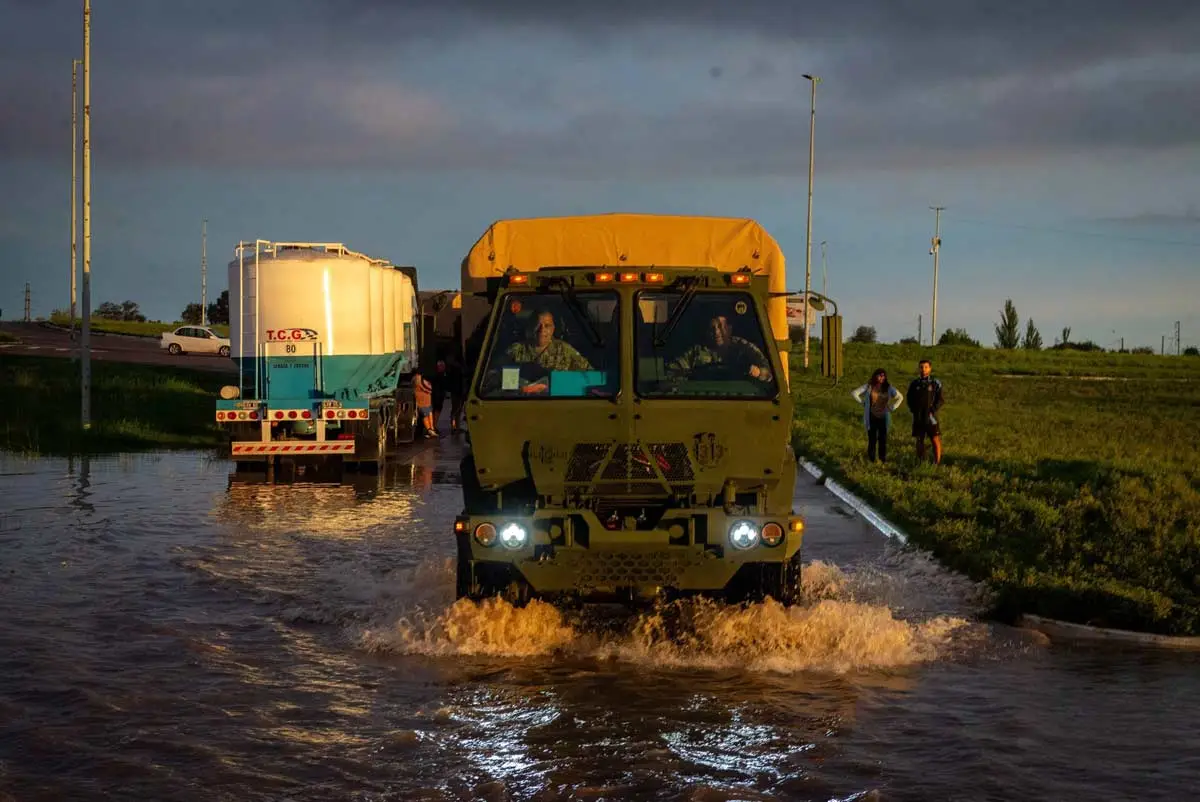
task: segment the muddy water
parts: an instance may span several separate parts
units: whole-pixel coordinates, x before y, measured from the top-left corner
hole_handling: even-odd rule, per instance
[[[525,610],[453,602],[450,525],[459,502],[456,445],[443,442],[380,477],[332,485],[231,482],[229,464],[197,454],[146,455],[81,461],[0,458],[0,799],[279,800],[487,800],[1176,799],[1200,789],[1200,659],[1193,655],[1055,645],[977,620],[978,591],[917,554],[894,551],[823,490],[802,481],[796,501],[809,515],[806,604],[788,611],[771,604],[738,611],[705,604],[633,616],[594,610],[581,620],[536,603]]]

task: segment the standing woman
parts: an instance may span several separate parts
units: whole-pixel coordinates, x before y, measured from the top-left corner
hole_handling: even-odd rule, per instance
[[[900,407],[903,402],[903,395],[894,387],[889,384],[885,370],[880,368],[873,373],[869,382],[857,388],[850,393],[863,407],[863,420],[868,439],[867,456],[869,461],[875,461],[877,446],[879,460],[886,463],[887,447],[887,436],[891,421],[891,413]]]

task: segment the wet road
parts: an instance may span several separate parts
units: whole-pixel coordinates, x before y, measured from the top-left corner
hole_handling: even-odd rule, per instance
[[[230,482],[230,464],[195,452],[83,460],[28,460],[0,455],[0,613],[0,799],[285,800],[481,800],[1179,799],[1200,788],[1200,657],[1187,654],[1065,646],[973,620],[973,588],[915,553],[897,552],[807,478],[797,488],[797,502],[809,515],[805,606],[796,609],[695,607],[684,637],[665,639],[654,614],[567,620],[546,606],[453,605],[450,528],[459,503],[456,443],[443,441],[379,477],[325,486]]]
[[[93,332],[91,340],[92,360],[179,367],[225,373],[236,374],[236,367],[230,359],[211,355],[183,354],[174,356],[161,349],[159,339]],[[20,343],[0,343],[0,354],[5,354],[68,358],[78,358],[79,342],[72,340],[68,331],[35,323],[18,323],[6,322],[0,325],[0,331],[19,337]]]

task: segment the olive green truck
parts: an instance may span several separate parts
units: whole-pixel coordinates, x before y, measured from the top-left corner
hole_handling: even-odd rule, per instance
[[[703,593],[734,602],[772,598],[790,605],[798,596],[804,522],[791,508],[797,465],[790,443],[793,401],[789,391],[787,297],[784,256],[774,238],[750,219],[625,214],[496,221],[462,261],[462,294],[486,299],[486,315],[463,326],[464,348],[471,374],[466,404],[469,450],[461,463],[464,506],[454,525],[457,542],[457,596],[478,599],[498,595],[516,604],[530,600],[643,602]]]

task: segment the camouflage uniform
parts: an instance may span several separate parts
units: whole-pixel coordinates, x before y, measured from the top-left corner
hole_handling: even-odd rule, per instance
[[[592,369],[591,363],[572,346],[563,340],[552,340],[545,350],[539,353],[537,345],[525,342],[515,343],[508,348],[505,353],[506,359],[519,364],[536,363],[547,370],[572,371],[584,371]]]
[[[755,378],[759,381],[768,382],[773,379],[769,361],[757,346],[743,338],[732,335],[728,346],[723,351],[713,346],[705,345],[695,345],[668,366],[668,372],[678,379],[686,378],[690,373],[698,368],[713,365],[728,365],[733,368],[735,378]],[[750,377],[749,372],[750,365],[756,365],[761,371],[758,377]]]

